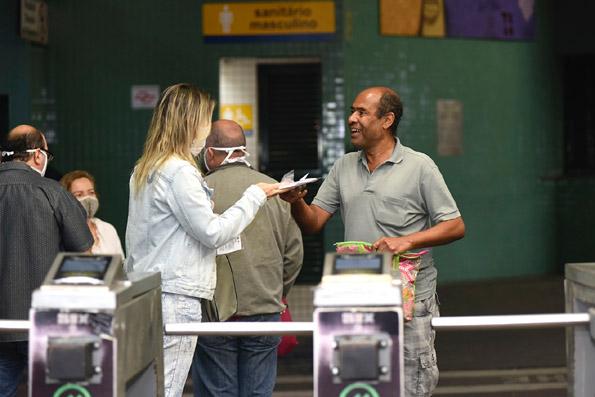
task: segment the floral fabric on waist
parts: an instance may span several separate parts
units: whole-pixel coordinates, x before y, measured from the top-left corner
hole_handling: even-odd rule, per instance
[[[425,250],[418,252],[409,252],[393,255],[392,266],[393,272],[399,271],[402,291],[403,311],[404,317],[406,321],[412,320],[414,315],[415,293],[415,283],[419,270],[423,255],[427,254],[430,250]],[[368,242],[358,241],[344,241],[335,243],[337,253],[342,254],[364,254],[374,252],[372,244]]]

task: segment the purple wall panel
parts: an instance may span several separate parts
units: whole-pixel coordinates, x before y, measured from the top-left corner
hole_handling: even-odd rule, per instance
[[[447,32],[448,37],[492,38],[506,40],[527,40],[533,38],[535,26],[534,7],[534,0],[445,0],[445,8]]]

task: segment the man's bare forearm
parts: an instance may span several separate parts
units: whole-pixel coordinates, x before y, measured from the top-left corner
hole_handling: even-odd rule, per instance
[[[308,205],[303,199],[299,199],[291,204],[291,211],[294,218],[304,234],[314,234],[320,232],[332,215],[332,214],[317,206],[312,204]]]
[[[431,228],[421,232],[415,233],[404,237],[411,240],[415,248],[420,248],[436,246],[447,244],[453,241],[463,238],[465,234],[465,226],[462,218],[460,217],[450,220],[441,222]]]
[[[441,222],[429,229],[401,237],[382,237],[373,244],[374,248],[382,251],[386,251],[398,253],[405,252],[414,249],[430,247],[446,244],[464,237],[465,233],[465,226],[462,218],[460,217],[454,219]]]
[[[293,217],[303,233],[308,234],[313,234],[319,232],[321,228],[317,228],[317,217],[315,212],[302,198],[291,204],[291,212]]]

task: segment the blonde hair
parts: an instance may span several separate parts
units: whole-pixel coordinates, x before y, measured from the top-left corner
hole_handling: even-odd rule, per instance
[[[211,119],[215,103],[211,98],[209,94],[192,85],[183,83],[168,87],[162,93],[153,114],[147,135],[142,156],[138,159],[133,176],[133,184],[135,193],[140,192],[146,183],[150,173],[159,169],[168,158],[175,156],[196,165],[190,150],[193,140],[204,140],[210,131]]]

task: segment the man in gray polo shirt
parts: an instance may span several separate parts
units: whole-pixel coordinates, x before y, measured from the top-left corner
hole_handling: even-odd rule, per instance
[[[359,93],[353,102],[348,120],[353,145],[360,150],[345,155],[335,163],[311,204],[307,205],[303,199],[307,192],[296,189],[280,196],[291,204],[292,214],[304,233],[318,233],[338,208],[345,226],[345,241],[372,241],[376,250],[400,253],[449,243],[465,236],[465,228],[461,215],[436,165],[428,156],[402,145],[397,136],[397,127],[403,112],[403,106],[397,93],[386,87],[371,87]],[[431,319],[439,314],[435,299],[437,271],[430,253],[424,255],[416,283],[416,298],[414,319],[405,323],[405,386],[406,396],[430,396],[438,382],[438,372]]]

